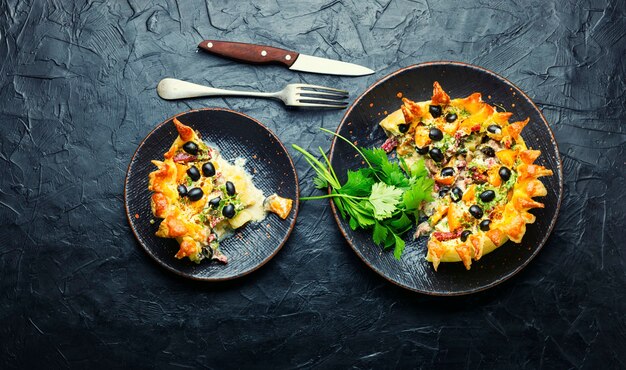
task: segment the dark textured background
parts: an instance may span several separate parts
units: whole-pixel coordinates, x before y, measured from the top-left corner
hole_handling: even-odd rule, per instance
[[[0,368],[35,365],[57,367],[119,366],[202,367],[392,367],[446,365],[456,368],[626,368],[625,178],[626,70],[626,19],[623,1],[501,1],[461,2],[460,8],[443,1],[260,1],[255,4],[190,1],[35,1],[1,0],[0,5],[0,318]],[[355,97],[378,78],[401,67],[423,61],[444,59],[473,63],[500,73],[526,91],[540,106],[554,130],[564,162],[565,190],[560,218],[547,245],[522,273],[494,289],[472,296],[453,298],[424,297],[395,287],[368,269],[344,242],[325,202],[304,203],[292,239],[271,262],[250,276],[230,283],[210,285],[185,280],[157,266],[138,246],[126,220],[122,198],[123,180],[128,163],[138,143],[157,123],[183,110],[207,106],[226,107],[249,114],[271,128],[287,144],[296,142],[305,147],[329,146],[330,139],[316,127],[336,128],[343,112],[288,112],[279,103],[228,98],[170,102],[159,100],[154,89],[160,78],[171,76],[221,87],[273,90],[297,81],[344,87]],[[378,71],[364,78],[343,78],[287,72],[279,67],[248,66],[196,52],[197,42],[204,38],[256,42],[364,64]],[[305,161],[295,156],[305,195],[314,193]]]

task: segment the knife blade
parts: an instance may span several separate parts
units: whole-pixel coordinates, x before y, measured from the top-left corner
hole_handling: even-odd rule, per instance
[[[277,63],[285,65],[291,70],[314,73],[335,75],[354,76],[360,76],[372,74],[376,71],[370,69],[356,64],[302,54],[297,52],[268,46],[254,44],[235,42],[212,40],[204,40],[197,46],[201,49],[210,53],[236,60],[248,63],[257,64],[273,64]]]

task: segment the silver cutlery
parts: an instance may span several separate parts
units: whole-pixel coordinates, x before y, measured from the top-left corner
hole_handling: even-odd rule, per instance
[[[173,100],[199,97],[222,96],[233,96],[254,97],[274,99],[282,101],[286,106],[297,107],[323,108],[340,109],[346,108],[349,103],[343,99],[348,98],[348,92],[343,90],[316,85],[302,84],[299,83],[286,85],[282,90],[275,92],[261,92],[220,89],[188,82],[172,78],[165,78],[160,81],[157,87],[157,92],[160,97],[167,100]]]

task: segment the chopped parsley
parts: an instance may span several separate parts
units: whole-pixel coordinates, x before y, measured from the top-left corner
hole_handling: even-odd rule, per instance
[[[439,148],[444,153],[451,147],[455,144],[455,138],[452,136],[444,133],[443,138],[442,140],[435,142],[433,142],[432,146],[435,147]]]

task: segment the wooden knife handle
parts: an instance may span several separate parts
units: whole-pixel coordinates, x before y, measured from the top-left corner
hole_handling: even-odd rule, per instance
[[[289,67],[293,64],[299,55],[299,53],[278,48],[260,45],[244,43],[212,40],[203,40],[198,47],[208,52],[247,63],[260,64],[279,63]]]

